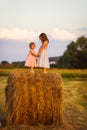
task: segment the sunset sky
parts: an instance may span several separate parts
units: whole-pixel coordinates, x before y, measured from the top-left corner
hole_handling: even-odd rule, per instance
[[[48,52],[48,56],[58,56],[62,55],[65,50],[67,46],[72,40],[75,41],[78,37],[83,35],[87,37],[87,0],[0,0],[0,63],[2,60],[6,60],[10,62],[15,61],[24,61],[26,58],[29,49],[28,46],[29,42],[33,41],[36,42],[36,54],[41,44],[38,37],[40,33],[44,32],[48,35],[50,43],[49,42]]]

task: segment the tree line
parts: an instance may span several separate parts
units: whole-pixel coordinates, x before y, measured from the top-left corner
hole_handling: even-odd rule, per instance
[[[64,53],[59,59],[57,65],[58,67],[63,68],[87,68],[87,37],[82,36],[80,37],[75,41],[77,42],[72,41],[67,47],[67,48]]]
[[[0,65],[0,68],[23,68],[24,66],[25,61],[24,63],[24,61],[16,61],[18,62],[15,61],[10,64],[8,61],[5,61],[3,60]]]

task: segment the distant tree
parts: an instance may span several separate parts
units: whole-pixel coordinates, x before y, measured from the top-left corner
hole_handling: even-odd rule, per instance
[[[7,61],[3,60],[0,65],[0,68],[12,68],[13,67],[12,64],[11,64]]]
[[[19,61],[15,62],[12,62],[12,64],[14,67],[18,67],[19,68],[24,67],[24,63],[26,62],[23,61]]]
[[[66,51],[64,52],[63,56],[61,56],[58,62],[58,67],[60,67],[65,68],[63,67],[70,68],[87,68],[87,38],[83,36],[82,36],[78,38],[76,42],[72,41],[67,47]]]
[[[4,60],[0,63],[3,64],[9,64],[9,62],[8,61],[4,61]]]
[[[83,68],[87,68],[87,38],[83,37],[79,37],[81,38],[78,38],[77,42],[77,46],[78,48],[77,47],[78,53],[78,66]]]

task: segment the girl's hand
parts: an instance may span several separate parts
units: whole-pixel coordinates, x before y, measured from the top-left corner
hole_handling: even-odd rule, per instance
[[[39,58],[41,54],[40,50],[37,55],[38,55]]]
[[[40,56],[42,52],[48,45],[48,41],[45,41],[40,48],[38,52],[39,57]]]

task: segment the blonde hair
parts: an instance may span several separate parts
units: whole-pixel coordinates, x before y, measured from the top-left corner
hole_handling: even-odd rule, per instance
[[[32,45],[36,46],[34,42],[30,42],[29,47],[31,48]]]

